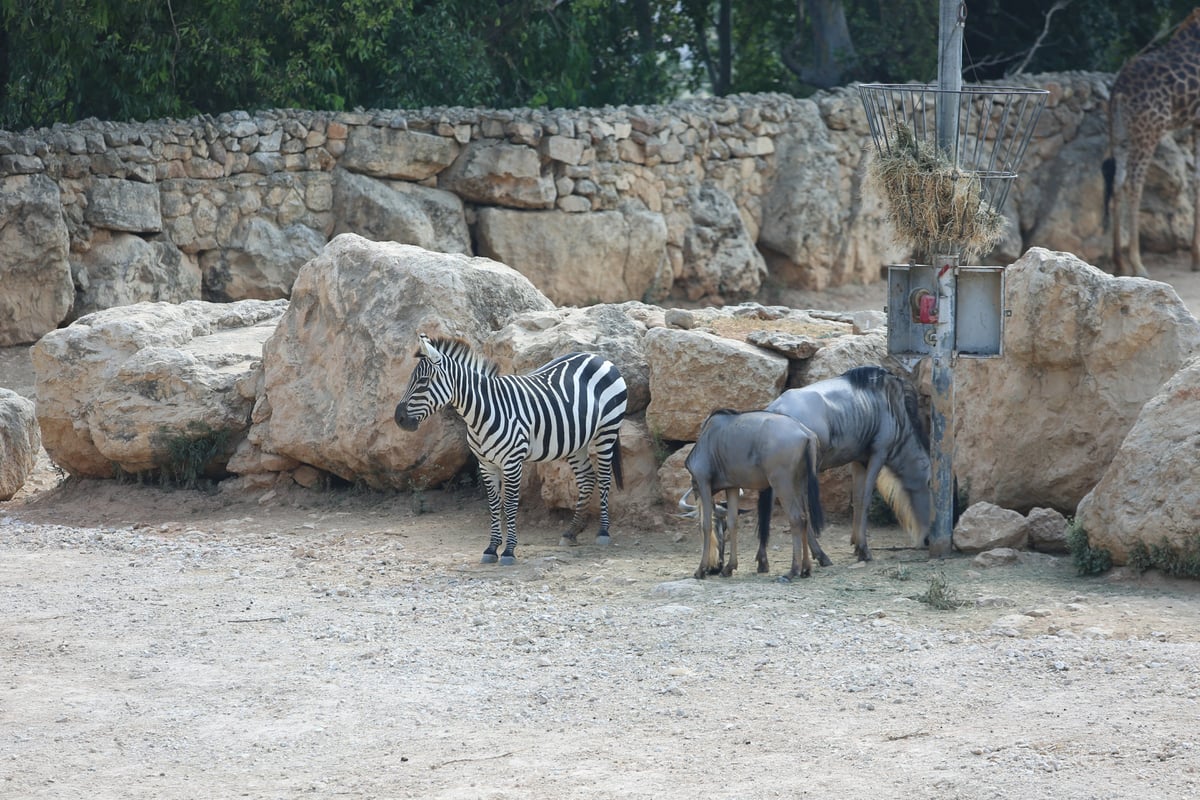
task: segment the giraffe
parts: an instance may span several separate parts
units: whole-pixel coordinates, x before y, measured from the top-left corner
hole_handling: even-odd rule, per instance
[[[1193,205],[1195,213],[1191,246],[1191,270],[1200,272],[1200,7],[1197,7],[1176,29],[1170,40],[1163,46],[1142,52],[1130,59],[1119,72],[1112,87],[1108,113],[1110,154],[1103,164],[1105,184],[1105,217],[1112,220],[1112,254],[1115,273],[1148,277],[1140,253],[1138,216],[1145,177],[1159,142],[1168,132],[1185,127],[1193,128]],[[1121,251],[1121,213],[1123,204],[1129,210],[1130,224],[1127,265]]]

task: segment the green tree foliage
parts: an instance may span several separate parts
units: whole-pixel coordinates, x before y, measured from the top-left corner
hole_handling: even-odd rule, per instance
[[[686,93],[779,91],[805,95],[818,87],[804,82],[813,65],[837,57],[844,81],[896,82],[935,79],[938,0],[457,0],[0,0],[0,128],[16,129],[84,118],[144,119],[284,106],[334,110],[454,105],[571,107],[664,102]],[[1125,59],[1185,17],[1192,4],[1175,0],[1069,0],[1046,22],[1050,9],[1064,0],[972,0],[968,5],[964,60],[967,81],[1001,78],[1013,70],[1118,69]],[[828,22],[843,12],[851,47],[830,47]]]

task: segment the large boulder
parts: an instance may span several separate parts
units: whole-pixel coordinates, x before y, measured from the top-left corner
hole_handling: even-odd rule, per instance
[[[323,233],[298,222],[284,227],[262,217],[245,217],[237,226],[231,244],[223,249],[207,251],[201,255],[200,263],[203,276],[204,299],[216,302],[226,302],[244,299],[260,299],[265,300],[287,298],[300,268],[319,253],[325,244]]]
[[[813,101],[799,100],[791,122],[776,139],[777,174],[762,202],[762,224],[758,244],[775,279],[787,285],[815,291],[849,283],[865,283],[878,279],[880,264],[899,262],[907,256],[905,248],[896,244],[880,194],[868,181],[861,143],[848,150],[840,148],[822,119],[822,109],[827,119],[836,112]],[[825,105],[843,103],[845,113],[859,119],[864,115],[861,104],[834,97],[822,100]]]
[[[436,253],[411,245],[372,241],[350,233],[338,235],[298,274],[290,307],[264,350],[264,385],[255,410],[251,440],[267,453],[284,456],[372,488],[404,488],[440,484],[454,476],[470,462],[463,422],[449,411],[427,420],[414,432],[404,432],[394,422],[394,413],[416,361],[418,334],[461,337],[477,349],[520,312],[550,312],[554,305],[517,271],[488,259]]]
[[[35,467],[41,443],[34,402],[8,389],[0,388],[0,501],[8,501],[20,490]]]
[[[201,276],[199,266],[194,256],[183,253],[168,240],[160,238],[149,240],[135,234],[97,230],[93,234],[86,250],[73,251],[71,259],[77,294],[73,314],[75,318],[103,309],[145,302],[162,301],[177,303],[201,299]]]
[[[1197,511],[1200,507],[1200,467],[1196,466],[1200,445],[1200,357],[1189,361],[1146,403],[1095,487],[1080,501],[1075,519],[1087,534],[1090,546],[1109,550],[1115,564],[1126,564],[1132,548],[1139,543],[1149,548],[1164,545],[1180,552],[1196,546]]]
[[[682,330],[664,327],[649,330],[644,337],[644,350],[650,373],[650,402],[646,409],[646,422],[653,436],[666,440],[695,441],[704,421],[713,410],[723,408],[750,410],[763,408],[784,389],[788,373],[788,358],[743,342],[699,330]]]
[[[1200,325],[1168,284],[1144,279],[1114,278],[1068,254],[1034,247],[1005,271],[1005,303],[1012,316],[1006,319],[1001,359],[957,359],[955,369],[955,470],[960,484],[967,485],[972,501],[985,501],[1024,512],[1038,505],[1068,512],[1097,484],[1147,400],[1200,348]]]
[[[520,314],[491,338],[488,347],[489,353],[506,373],[526,373],[557,357],[570,352],[592,352],[604,356],[616,366],[627,384],[627,416],[641,412],[650,401],[649,367],[642,349],[642,338],[650,325],[662,325],[662,310],[635,301],[622,304],[604,304],[579,308],[572,307]]]
[[[394,241],[440,252],[471,254],[471,242],[462,201],[450,192],[404,181],[388,181],[337,169],[334,173],[334,234],[352,232],[376,241]]]
[[[557,195],[553,176],[543,172],[541,154],[532,146],[488,140],[477,140],[467,145],[449,167],[438,176],[439,187],[453,192],[467,202],[524,209],[548,209],[554,205]]]
[[[74,298],[74,290],[68,258],[69,237],[58,184],[44,175],[16,175],[0,178],[0,319],[0,347],[34,342],[46,332],[53,330],[69,315]]]
[[[221,304],[191,301],[178,305],[164,302],[144,303],[97,312],[42,337],[31,350],[43,443],[50,459],[73,475],[84,477],[112,477],[121,472],[135,473],[170,466],[175,441],[210,437],[218,451],[204,468],[218,475],[249,426],[255,371],[261,367],[262,347],[286,307],[286,301]]]
[[[733,198],[716,184],[710,181],[689,189],[687,206],[691,216],[691,225],[684,231],[682,275],[675,281],[691,302],[706,298],[724,301],[739,301],[748,299],[757,293],[767,275],[766,263],[748,233]]]
[[[478,210],[477,233],[479,254],[513,266],[559,306],[580,306],[638,300],[652,302],[663,297],[670,288],[672,277],[666,251],[667,233],[664,218],[637,203],[625,203],[620,210],[578,214],[556,211],[521,211],[499,208],[483,208]]]

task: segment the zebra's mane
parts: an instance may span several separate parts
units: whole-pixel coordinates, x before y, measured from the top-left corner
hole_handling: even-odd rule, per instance
[[[497,364],[471,348],[470,344],[461,338],[439,337],[430,340],[434,347],[445,357],[450,359],[461,366],[474,372],[480,373],[488,377],[495,377],[499,372]]]

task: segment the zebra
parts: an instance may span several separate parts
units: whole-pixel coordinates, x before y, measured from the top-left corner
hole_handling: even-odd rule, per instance
[[[490,513],[490,541],[481,563],[514,564],[517,541],[516,516],[523,464],[528,461],[541,462],[565,459],[574,470],[578,496],[571,523],[559,545],[573,545],[586,522],[591,499],[598,482],[600,489],[600,525],[596,544],[609,544],[609,490],[614,477],[618,488],[622,488],[619,430],[626,410],[628,387],[616,367],[602,356],[577,352],[558,357],[525,375],[499,375],[495,364],[472,350],[466,342],[452,338],[431,339],[422,332],[416,365],[395,414],[395,423],[403,430],[414,431],[421,421],[449,403],[466,422],[469,447],[478,460]],[[505,549],[498,555],[502,530],[506,533]],[[596,452],[595,468],[588,449],[594,444]]]

